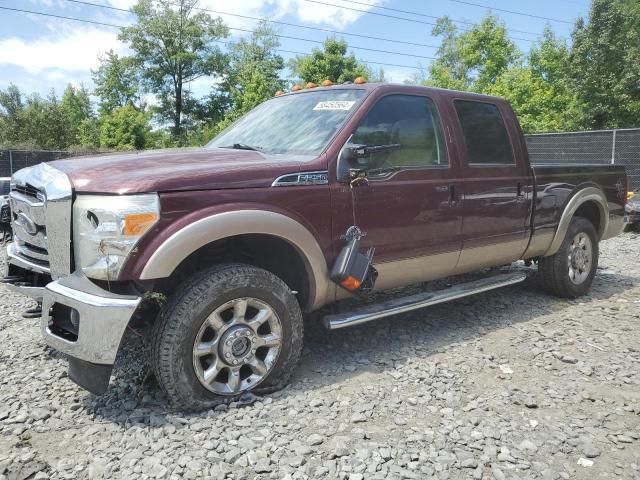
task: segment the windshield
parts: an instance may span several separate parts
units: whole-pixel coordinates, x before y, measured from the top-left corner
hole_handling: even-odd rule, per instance
[[[210,148],[230,148],[253,149],[269,154],[287,154],[318,155],[342,125],[349,114],[355,110],[366,94],[366,90],[356,89],[331,89],[305,92],[274,98],[258,106],[228,128],[206,145]]]

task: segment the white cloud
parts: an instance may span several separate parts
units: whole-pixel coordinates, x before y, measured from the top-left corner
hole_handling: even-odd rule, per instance
[[[373,6],[381,4],[383,0],[371,0],[369,6],[349,4],[340,0],[327,0],[322,2],[333,4],[338,6],[332,6],[301,0],[201,0],[200,7],[234,14],[258,17],[266,17],[273,20],[277,20],[287,15],[293,15],[296,21],[303,23],[330,26],[338,29],[342,29],[359,19],[364,13],[347,9],[371,10]],[[230,27],[246,26],[248,20],[228,15],[220,15]],[[349,8],[339,8],[343,6]]]
[[[108,4],[115,7],[119,8],[123,8],[127,9],[131,7],[136,3],[138,3],[134,0],[108,0]]]
[[[24,75],[15,76],[11,80],[23,86],[30,82],[43,85],[36,90],[46,91],[53,84],[70,81],[77,84],[80,79],[89,81],[90,69],[97,68],[99,55],[111,49],[121,54],[127,53],[127,47],[117,39],[118,29],[88,25],[66,20],[54,19],[33,15],[26,15],[31,21],[44,27],[39,29],[40,35],[26,37],[22,35],[2,38],[0,33],[0,66],[16,67],[25,71]],[[278,20],[309,25],[317,25],[337,30],[343,29],[360,18],[364,13],[301,0],[200,0],[199,7],[238,15],[220,15],[225,23],[231,27],[251,29],[256,25],[256,21],[241,16]],[[135,18],[131,14],[98,8],[88,10],[86,6],[61,0],[27,0],[35,7],[54,8],[63,15],[86,18],[116,24],[127,24]],[[118,8],[129,9],[137,0],[102,0],[107,4]],[[208,79],[189,85],[193,92],[199,94],[209,89]],[[349,4],[341,0],[320,0],[329,3],[370,11],[370,6]],[[372,5],[381,4],[385,0],[366,0]],[[394,79],[402,76],[393,75]],[[218,14],[211,12],[214,17]]]
[[[373,6],[383,3],[379,0],[371,2],[369,7],[358,4],[350,4],[337,0],[332,0],[325,2],[338,6],[330,6],[323,4],[308,2],[304,0],[297,0],[297,16],[304,22],[330,25],[342,29],[354,22],[364,15],[363,11],[371,11]],[[342,6],[347,8],[340,8]]]
[[[322,24],[342,29],[359,19],[364,13],[352,9],[368,11],[376,5],[382,4],[384,0],[367,0],[370,6],[348,3],[342,0],[321,0],[325,3],[333,4],[337,6],[316,3],[304,0],[200,0],[198,7],[218,12],[262,18],[266,17],[274,20],[279,19],[288,14],[297,17],[293,20],[311,24]],[[226,24],[232,27],[246,27],[252,20],[231,15],[220,14]],[[135,4],[137,0],[107,0],[108,4],[114,7],[128,9]],[[211,12],[214,16],[218,14]]]
[[[68,72],[56,69],[53,69],[48,71],[44,74],[44,78],[50,82],[54,83],[57,82],[62,82],[67,81],[69,76]]]
[[[118,41],[116,31],[107,31],[95,28],[76,28],[69,32],[62,31],[62,35],[51,35],[30,40],[26,40],[16,37],[0,39],[0,65],[11,65],[21,67],[30,73],[35,74],[52,69],[60,71],[76,71],[87,72],[98,65],[98,55],[110,49],[117,51],[124,51],[124,45]]]
[[[400,83],[411,82],[414,80],[414,76],[420,72],[414,69],[383,67],[386,81],[394,83]]]

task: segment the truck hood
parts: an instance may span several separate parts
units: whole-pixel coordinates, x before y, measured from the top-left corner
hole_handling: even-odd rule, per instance
[[[302,162],[311,158],[291,155],[266,155],[255,151],[212,148],[160,150],[135,153],[101,155],[88,157],[80,157],[52,162],[51,165],[67,174],[77,192],[88,193],[112,193],[116,194],[219,189],[268,187],[280,175],[299,172]]]

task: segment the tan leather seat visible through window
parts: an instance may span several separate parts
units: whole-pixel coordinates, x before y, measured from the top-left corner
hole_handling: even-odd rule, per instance
[[[392,143],[397,143],[403,146],[399,150],[393,151],[388,161],[390,165],[405,166],[434,165],[437,161],[437,153],[436,149],[434,128],[429,119],[425,118],[418,118],[409,120],[402,120],[395,123],[392,130]]]

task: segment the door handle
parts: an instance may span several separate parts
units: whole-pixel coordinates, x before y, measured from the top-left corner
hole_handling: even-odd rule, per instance
[[[457,202],[455,186],[456,185],[451,184],[447,185],[440,185],[435,187],[436,192],[442,193],[449,192],[449,197],[447,201],[448,206],[454,206]]]
[[[524,190],[522,182],[518,182],[517,185],[517,190],[516,201],[521,202],[525,202],[526,200],[526,196]]]

